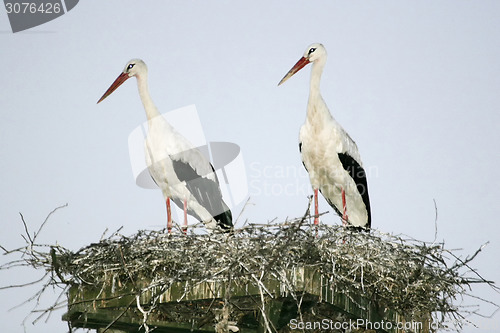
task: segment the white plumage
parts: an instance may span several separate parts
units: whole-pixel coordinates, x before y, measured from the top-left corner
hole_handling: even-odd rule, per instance
[[[307,64],[312,63],[309,98],[307,108],[306,120],[300,130],[299,139],[299,147],[303,163],[309,173],[311,184],[314,190],[315,198],[315,223],[318,223],[317,193],[318,189],[328,202],[342,218],[345,224],[357,227],[371,228],[371,215],[366,176],[356,144],[341,126],[332,116],[320,93],[320,83],[321,75],[327,59],[326,50],[322,44],[316,43],[309,46],[303,56],[282,79],[279,85],[287,80]]]
[[[98,103],[108,96],[130,77],[136,77],[140,97],[144,107],[148,121],[148,131],[145,141],[145,153],[147,166],[152,178],[162,191],[166,201],[168,226],[169,232],[171,228],[170,197],[179,207],[184,209],[184,229],[187,225],[187,212],[204,223],[209,231],[219,227],[226,230],[232,229],[232,219],[231,212],[223,200],[218,181],[214,168],[201,152],[171,126],[159,112],[150,97],[147,78],[148,72],[146,64],[141,59],[133,59],[127,63],[124,70],[113,83],[101,98]]]

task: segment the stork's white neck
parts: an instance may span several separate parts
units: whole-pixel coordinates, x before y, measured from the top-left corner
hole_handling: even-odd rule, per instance
[[[325,57],[324,59],[319,59],[312,64],[311,74],[310,81],[310,89],[307,112],[307,120],[310,122],[317,122],[322,123],[326,118],[330,118],[332,117],[321,95],[320,90],[320,83],[321,77],[326,61]]]
[[[149,124],[153,118],[161,115],[153,102],[149,92],[147,78],[147,73],[143,73],[139,75],[136,75],[139,93],[142,103],[144,107]]]
[[[314,97],[315,99],[319,94],[320,96],[320,83],[321,77],[325,63],[321,61],[317,61],[312,64],[312,65],[310,81],[310,97]]]

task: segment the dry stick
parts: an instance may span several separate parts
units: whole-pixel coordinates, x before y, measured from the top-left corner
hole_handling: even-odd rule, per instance
[[[137,299],[133,298],[132,299],[121,313],[111,322],[106,326],[102,332],[103,333],[107,332],[108,330],[109,329],[129,310],[131,306],[136,300]]]
[[[228,286],[226,286],[224,298],[224,304],[222,308],[222,327],[223,332],[229,332],[229,300],[231,297],[231,293],[232,275],[230,271],[227,274],[227,280]],[[220,320],[219,323],[221,323]]]
[[[44,280],[48,273],[45,273],[40,279],[34,280],[34,281],[21,284],[10,285],[6,286],[0,287],[0,290],[15,288],[20,288],[32,285],[34,285]],[[24,301],[21,305],[25,304]]]
[[[23,215],[20,211],[19,213],[21,217],[21,220],[23,224],[25,231],[26,235],[28,236],[28,240],[25,239],[23,235],[21,235],[29,244],[33,244],[33,241],[31,237],[26,223]]]
[[[68,206],[68,203],[65,204],[60,206],[59,206],[54,209],[48,214],[43,222],[40,226],[37,232],[34,233],[32,242],[34,243],[37,237],[41,231],[44,226],[47,222],[51,215],[57,211],[58,210],[64,208]]]
[[[438,227],[437,223],[438,219],[438,211],[437,204],[435,199],[433,199],[435,211],[435,218],[434,222],[435,226],[435,232],[434,239],[432,243],[433,244],[434,244],[437,238],[438,231]]]
[[[38,235],[47,222],[51,215],[60,209],[68,206],[68,203],[65,204],[58,207],[57,207],[50,212],[40,226],[38,230],[34,234],[32,238],[31,236],[28,229],[27,224],[22,213],[20,211],[19,213],[21,217],[21,220],[23,224],[26,235],[28,238],[27,242],[33,246]],[[23,238],[25,237],[22,234]]]
[[[104,238],[107,232],[108,232],[108,228],[106,228],[101,235],[100,240],[101,241],[102,241],[106,238]]]
[[[155,310],[157,302],[161,297],[161,296],[168,288],[167,289],[167,284],[163,283],[159,291],[155,293],[153,293],[155,287],[151,286],[142,290],[139,295],[136,296],[137,300],[138,308],[143,315],[143,324],[146,330],[146,333],[150,331],[150,327],[146,324],[150,314]],[[148,291],[149,289],[151,292],[151,299],[152,299],[151,303],[150,308],[148,311],[144,311],[141,306],[140,303],[140,294],[141,294]]]
[[[489,244],[489,242],[485,242],[471,257],[467,257],[464,261],[455,255],[451,252],[447,252],[450,254],[459,262],[452,267],[453,268],[457,267],[458,268],[465,266],[466,267],[472,272],[480,279],[479,281],[467,280],[462,280],[466,283],[486,283],[494,288],[495,291],[499,292],[500,288],[499,288],[494,285],[494,281],[487,280],[480,275],[477,271],[468,265],[468,263],[472,261],[483,249],[483,248]]]
[[[64,288],[60,293],[53,305],[45,309],[41,310],[34,310],[33,313],[41,312],[40,316],[31,322],[34,324],[44,316],[46,315],[46,318],[44,322],[47,323],[50,318],[53,311],[64,308],[67,306],[67,302],[68,301],[64,300],[61,301],[62,297],[67,295],[67,288]]]
[[[4,252],[4,254],[8,254],[9,252],[6,248],[1,245],[0,246],[0,250],[1,248]]]
[[[265,288],[262,284],[262,282],[256,278],[254,274],[252,274],[252,276],[255,280],[256,281],[259,288],[259,292],[261,300],[261,314],[266,328],[266,332],[272,333],[272,331],[269,325],[269,321],[265,312],[265,301],[263,291],[262,289]],[[266,292],[269,293],[267,290],[266,288]],[[262,274],[261,277],[262,279]]]
[[[68,304],[68,306],[72,306],[80,304],[84,304],[88,303],[99,302],[109,301],[111,300],[118,299],[122,298],[126,296],[134,296],[137,294],[134,292],[128,292],[130,293],[126,293],[115,296],[103,297],[88,299],[87,299],[76,301],[73,302]]]
[[[145,329],[145,333],[149,333],[150,331],[149,327],[146,322],[152,309],[145,311],[142,307],[140,303],[140,295],[137,295],[136,298],[137,307],[138,309],[143,315],[142,325]]]
[[[131,281],[134,286],[134,290],[136,290],[137,289],[135,283],[135,282],[129,270],[128,269],[126,264],[125,261],[121,245],[119,245],[118,248],[120,253],[121,259],[122,264],[125,271],[128,275]]]
[[[250,202],[250,199],[252,198],[248,197],[242,209],[236,219],[234,224],[235,226],[246,209],[249,204],[250,206],[249,200]],[[242,225],[245,226],[247,224],[248,220]],[[254,205],[253,203],[252,205]]]

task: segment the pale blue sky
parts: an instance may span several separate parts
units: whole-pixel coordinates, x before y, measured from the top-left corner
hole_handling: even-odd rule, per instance
[[[162,193],[135,186],[128,155],[128,134],[146,119],[134,81],[130,80],[99,106],[96,102],[131,58],[141,58],[148,64],[151,95],[161,113],[195,103],[207,140],[235,142],[240,146],[245,163],[252,206],[247,207],[243,217],[258,223],[302,215],[312,192],[298,152],[298,131],[304,120],[308,93],[309,69],[304,69],[280,87],[276,85],[312,42],[322,42],[330,55],[322,79],[322,94],[332,113],[357,142],[367,172],[374,228],[430,241],[434,240],[434,198],[438,207],[438,238],[464,256],[474,252],[482,243],[491,242],[473,264],[486,278],[499,282],[500,226],[499,135],[500,113],[500,1],[483,1],[254,1],[235,3],[228,1],[84,1],[62,17],[24,32],[12,34],[5,11],[0,9],[0,36],[2,72],[0,83],[0,144],[1,163],[0,220],[3,225],[0,244],[11,249],[22,244],[19,211],[34,230],[52,209],[66,202],[70,205],[53,216],[40,236],[40,242],[60,244],[74,250],[98,240],[105,228],[115,230],[124,225],[123,233],[131,234],[139,229],[163,227],[166,219]],[[35,292],[28,289],[0,291],[0,321],[6,332],[24,332],[21,323],[30,306],[6,312]],[[26,332],[65,332],[60,310],[46,322],[26,326]],[[20,278],[16,271],[0,273],[0,286],[34,279],[42,273],[26,269]],[[466,327],[465,332],[500,332],[499,315],[492,319],[471,318],[480,328]],[[500,295],[479,286],[472,292],[500,304]],[[331,213],[323,217],[324,223],[340,223],[339,218]],[[482,313],[489,316],[493,307],[482,304]],[[332,210],[322,199],[320,211]],[[10,259],[2,255],[0,263]]]

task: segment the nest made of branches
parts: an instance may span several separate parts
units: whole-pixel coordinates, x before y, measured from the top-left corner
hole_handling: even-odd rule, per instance
[[[49,278],[45,284],[102,286],[111,275],[122,281],[133,281],[139,279],[151,281],[144,289],[170,286],[175,282],[183,281],[194,285],[204,281],[223,281],[229,277],[235,279],[257,280],[265,276],[279,280],[286,279],[282,271],[296,268],[313,267],[338,290],[347,293],[353,293],[376,301],[379,306],[394,310],[409,320],[422,314],[438,314],[441,321],[449,319],[456,321],[465,318],[463,311],[455,302],[468,295],[472,284],[485,283],[496,289],[493,283],[482,278],[469,264],[481,250],[463,259],[444,247],[444,243],[418,241],[405,236],[388,234],[375,230],[358,232],[339,226],[311,226],[307,216],[279,223],[262,225],[248,225],[229,234],[169,234],[164,231],[140,231],[131,236],[124,236],[117,232],[108,237],[74,252],[59,245],[36,245],[35,236],[25,238],[28,246],[7,253],[22,253],[22,265],[29,265],[38,269],[45,269]],[[283,284],[293,293],[294,284],[283,280]],[[11,268],[17,261],[0,268]]]

